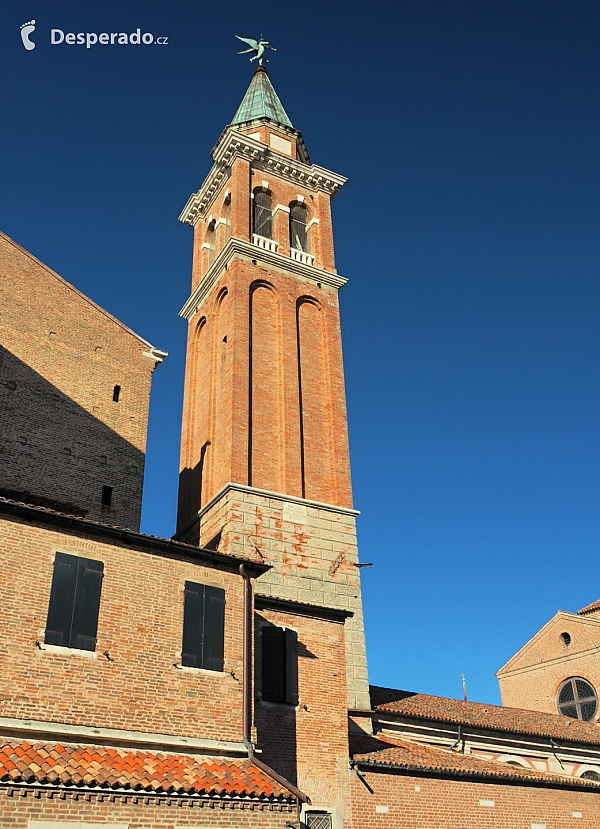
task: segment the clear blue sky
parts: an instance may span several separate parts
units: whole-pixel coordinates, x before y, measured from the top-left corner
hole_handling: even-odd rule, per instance
[[[600,287],[599,283],[600,7],[596,2],[474,2],[431,0],[389,2],[219,3],[4,0],[0,40],[0,228],[157,347],[171,354],[154,376],[143,530],[168,537],[174,528],[186,324],[176,315],[189,293],[192,229],[177,222],[180,210],[210,169],[209,152],[240,102],[253,71],[233,35],[267,35],[280,52],[271,56],[270,76],[295,126],[303,131],[312,160],[350,177],[334,204],[338,270],[349,279],[341,300],[355,503],[359,510],[360,559],[375,566],[362,572],[371,682],[460,697],[460,671],[466,674],[471,699],[498,701],[495,671],[559,608],[572,611],[600,597]],[[168,45],[50,45],[50,28],[71,32],[130,32],[137,29],[168,38]],[[19,26],[35,18],[34,50],[23,49]]]

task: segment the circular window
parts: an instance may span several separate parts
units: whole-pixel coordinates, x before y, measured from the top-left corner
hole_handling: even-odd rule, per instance
[[[568,647],[571,643],[571,637],[569,633],[565,632],[564,632],[560,634],[560,639],[563,645],[563,646]]]
[[[571,677],[563,682],[558,690],[557,706],[559,713],[565,716],[588,721],[592,720],[597,710],[597,696],[595,690],[591,684],[585,680],[579,677]]]

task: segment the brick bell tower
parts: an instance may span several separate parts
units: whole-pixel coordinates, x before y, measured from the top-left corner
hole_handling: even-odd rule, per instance
[[[240,107],[212,150],[213,166],[199,191],[191,196],[179,219],[194,227],[192,291],[180,314],[189,321],[183,417],[177,539],[237,555],[257,558],[273,567],[256,581],[256,596],[348,611],[345,627],[348,698],[349,709],[369,710],[370,706],[350,470],[338,298],[338,291],[347,281],[335,271],[330,201],[347,179],[311,162],[301,133],[293,127],[262,65],[257,67]]]

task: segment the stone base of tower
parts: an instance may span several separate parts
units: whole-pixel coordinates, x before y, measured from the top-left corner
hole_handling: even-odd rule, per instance
[[[348,611],[353,614],[345,622],[348,707],[353,710],[370,711],[370,702],[355,523],[355,511],[236,484],[228,484],[199,512],[197,518],[177,534],[178,540],[211,548],[236,556],[256,559],[270,565],[273,569],[256,580],[256,594],[316,606]]]

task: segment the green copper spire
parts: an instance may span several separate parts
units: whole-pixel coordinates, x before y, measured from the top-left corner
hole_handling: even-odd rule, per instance
[[[271,83],[266,70],[263,66],[257,66],[251,82],[247,91],[231,123],[233,125],[263,118],[268,118],[277,123],[294,128],[283,107]]]

